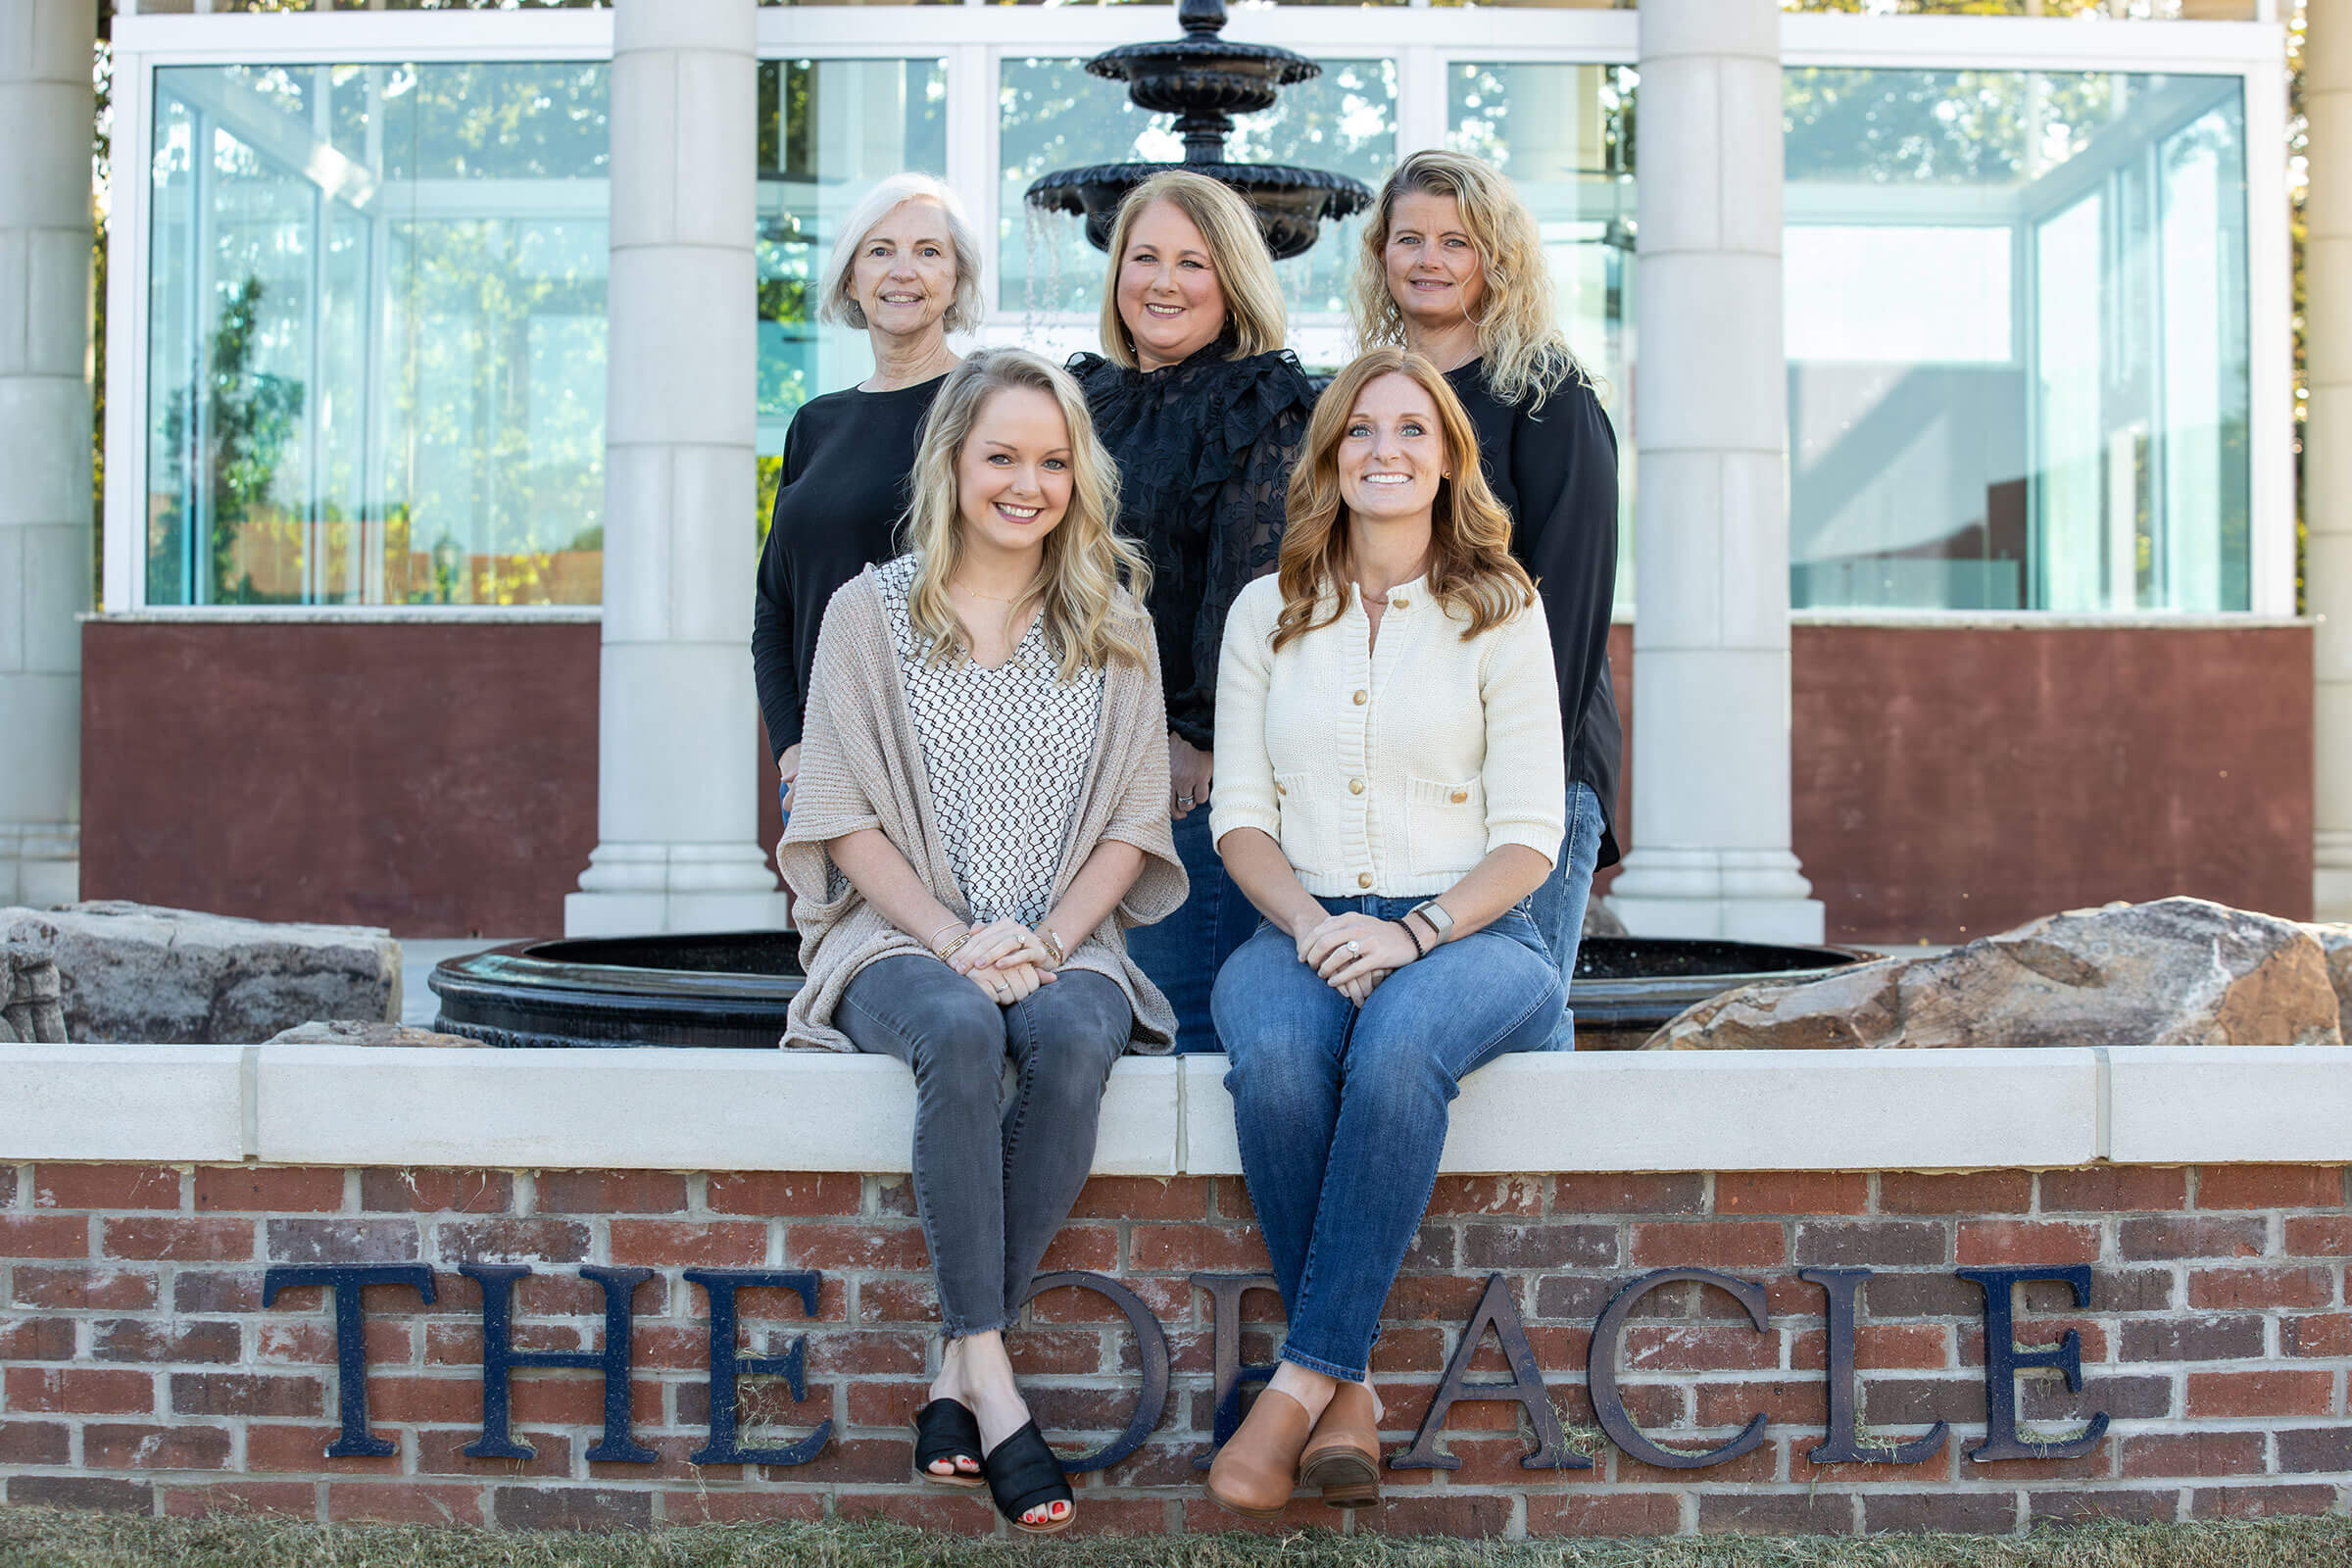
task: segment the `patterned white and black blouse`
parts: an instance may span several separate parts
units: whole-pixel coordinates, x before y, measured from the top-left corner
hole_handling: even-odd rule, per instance
[[[931,793],[933,810],[953,873],[975,918],[984,921],[1009,917],[1033,926],[1049,912],[1061,855],[1095,745],[1104,682],[1102,669],[1083,670],[1072,682],[1062,683],[1040,616],[1004,664],[991,670],[962,656],[929,662],[907,614],[916,559],[908,554],[875,568]]]

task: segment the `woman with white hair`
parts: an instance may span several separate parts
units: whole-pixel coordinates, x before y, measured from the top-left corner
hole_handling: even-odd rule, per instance
[[[959,201],[945,184],[927,175],[905,172],[882,181],[848,213],[817,286],[815,312],[820,322],[862,327],[871,345],[874,372],[856,387],[812,398],[799,409],[787,434],[781,479],[758,571],[752,649],[758,692],[789,816],[801,752],[803,720],[823,611],[837,589],[866,566],[892,559],[921,427],[949,371],[959,362],[946,340],[950,332],[973,330],[981,318],[980,246]]]

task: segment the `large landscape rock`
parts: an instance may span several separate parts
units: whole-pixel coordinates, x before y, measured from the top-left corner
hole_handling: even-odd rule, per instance
[[[60,976],[52,959],[29,948],[0,944],[0,1044],[57,1044],[67,1042],[61,1000]]]
[[[2303,929],[2319,943],[2324,952],[2329,981],[2337,999],[2340,1020],[2352,1019],[2352,923],[2332,922],[2304,923]]]
[[[374,928],[260,922],[112,901],[77,904],[53,909],[0,908],[0,943],[54,960],[61,978],[64,1021],[72,1040],[90,1043],[260,1043],[292,1026],[317,1018],[396,1019],[401,988],[401,950],[386,931]]]
[[[1811,982],[1763,982],[1713,998],[1685,1011],[1654,1034],[1642,1049],[1805,1049],[2090,1046],[2290,1046],[2342,1044],[2337,998],[2321,941],[2293,922],[2186,897],[2068,911],[1931,956],[1879,958]]]

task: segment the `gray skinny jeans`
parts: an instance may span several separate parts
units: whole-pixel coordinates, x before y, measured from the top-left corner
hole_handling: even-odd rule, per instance
[[[852,979],[836,1008],[834,1023],[861,1052],[891,1054],[910,1064],[918,1087],[911,1179],[933,1267],[944,1331],[950,1338],[1006,1328],[1013,1319],[1047,1250],[1086,1182],[1095,1152],[1100,1104],[1109,1071],[1132,1035],[1131,1005],[1117,984],[1101,974],[1071,969],[1010,1007],[994,1004],[971,981],[932,956],[901,955],[876,960]],[[1014,1093],[1000,1104],[1005,1057],[1016,1066]]]

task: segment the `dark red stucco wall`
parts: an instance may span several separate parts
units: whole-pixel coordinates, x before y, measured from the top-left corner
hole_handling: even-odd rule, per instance
[[[84,631],[84,893],[261,917],[387,924],[404,936],[552,935],[595,841],[598,630],[593,624],[220,624],[93,621]],[[2310,905],[2312,753],[2310,639],[2306,627],[2052,629],[1844,626],[1793,629],[1794,843],[1838,941],[1959,940],[2080,904],[2187,893],[2301,918]],[[1631,628],[1611,637],[1620,705],[1633,723]],[[761,843],[777,836],[772,759],[762,758]],[[1631,739],[1619,829],[1633,843]]]

